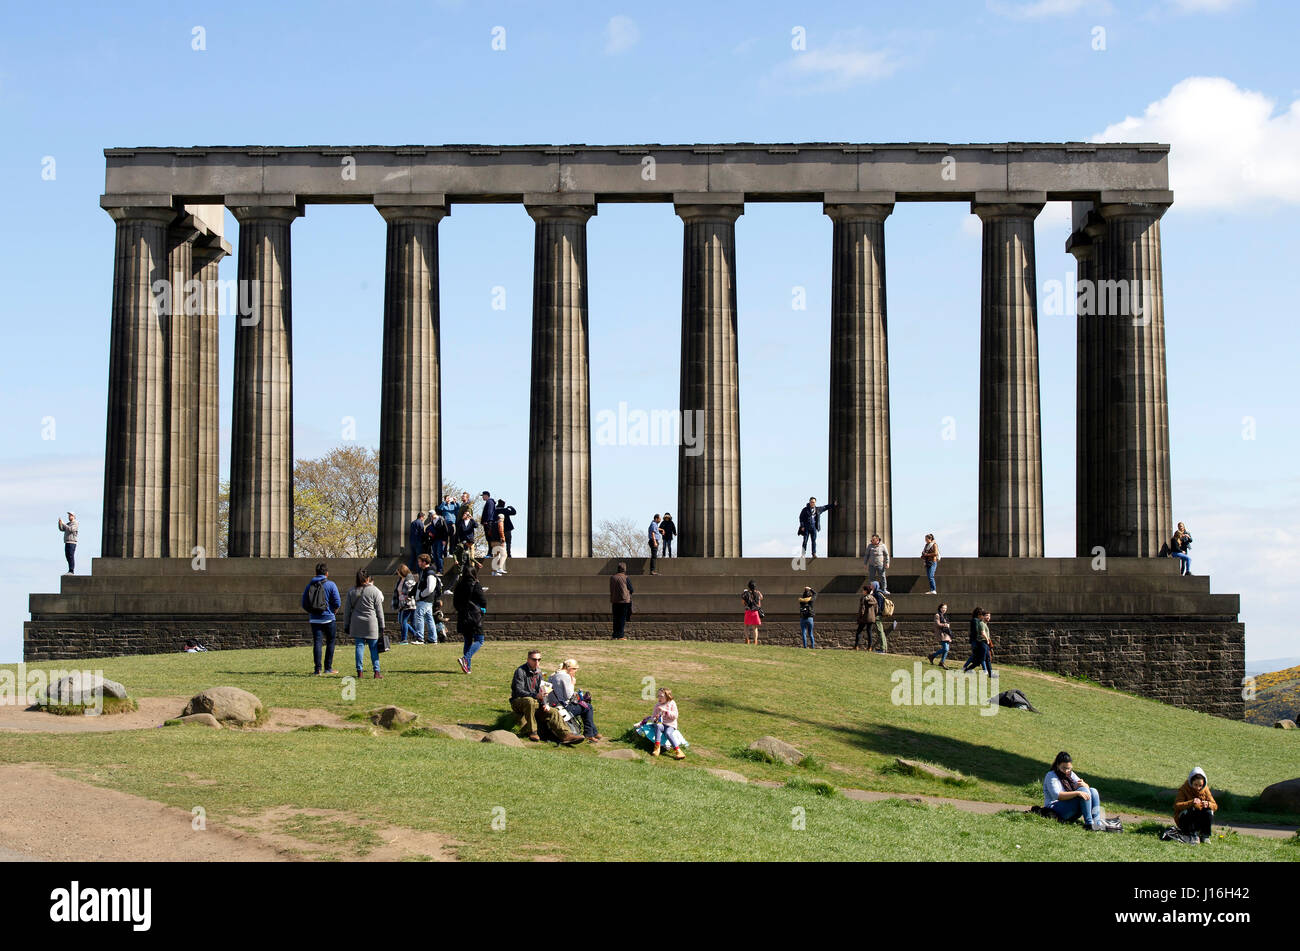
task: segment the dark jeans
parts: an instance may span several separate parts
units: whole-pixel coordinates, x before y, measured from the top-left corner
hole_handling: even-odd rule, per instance
[[[463,635],[463,656],[467,667],[471,667],[472,656],[483,646],[484,636],[481,632],[477,634],[469,634]]]
[[[581,703],[575,700],[569,703],[566,708],[571,715],[581,720],[584,724],[583,735],[587,737],[595,736],[598,732],[594,720],[594,709],[591,703]]]
[[[658,546],[649,545],[650,555],[649,571],[654,572],[657,568]]]
[[[65,544],[65,556],[67,561],[69,573],[75,573],[75,556],[76,544]]]
[[[664,536],[663,543],[663,551],[664,557],[674,557],[673,548],[674,538],[671,536]]]
[[[442,573],[447,544],[445,540],[440,539],[433,542],[431,556],[434,566],[440,575]]]
[[[871,622],[864,620],[857,623],[854,647],[856,650],[860,645],[861,634],[868,626]],[[871,646],[871,635],[868,636],[868,650]]]
[[[979,667],[986,663],[986,645],[982,642],[972,643],[970,656],[963,666],[963,672]]]
[[[507,558],[512,557],[511,542],[513,532],[511,531],[506,532],[505,541]]]
[[[323,670],[333,670],[333,663],[336,635],[336,622],[332,620],[327,622],[311,622],[310,626],[313,634],[314,643],[313,652],[315,673],[319,673]],[[323,643],[325,647],[324,665],[322,668],[322,647]]]
[[[814,530],[811,531],[805,530],[802,543],[801,554],[806,552],[808,547],[809,541],[811,541],[812,551],[812,556],[816,558],[817,538],[818,531]]]
[[[1203,809],[1199,810],[1187,809],[1179,814],[1176,821],[1179,830],[1186,834],[1197,834],[1204,837],[1209,837],[1212,833],[1212,827],[1214,814],[1213,810]]]
[[[613,638],[620,638],[624,636],[626,625],[631,615],[631,603],[626,603],[622,604],[616,603],[612,605],[613,633]]]

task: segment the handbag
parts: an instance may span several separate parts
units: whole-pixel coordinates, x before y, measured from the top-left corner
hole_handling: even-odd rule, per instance
[[[385,633],[381,632],[378,638],[377,647],[377,652],[380,653],[388,652],[391,648],[391,642],[389,636]]]

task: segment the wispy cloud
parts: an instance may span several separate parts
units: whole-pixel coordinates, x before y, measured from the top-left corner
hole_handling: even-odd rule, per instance
[[[639,28],[635,21],[626,15],[615,15],[609,20],[605,32],[605,54],[614,55],[625,51],[636,45],[640,38]]]
[[[999,0],[988,0],[987,7],[990,11],[999,15],[1016,19],[1042,19],[1067,16],[1085,12],[1097,14],[1107,14],[1113,11],[1108,0],[1038,0],[1026,3],[1012,3]]]
[[[860,30],[834,34],[824,46],[810,38],[806,49],[793,51],[791,57],[773,70],[773,78],[799,91],[823,91],[846,88],[882,79],[894,74],[903,64],[896,51],[886,47],[871,48]]]

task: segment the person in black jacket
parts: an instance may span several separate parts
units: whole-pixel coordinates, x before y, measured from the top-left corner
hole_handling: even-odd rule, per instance
[[[506,552],[507,558],[512,557],[511,543],[511,539],[514,529],[514,525],[511,517],[518,514],[516,508],[509,505],[502,499],[496,500],[496,512],[498,516],[505,515],[505,526]]]
[[[477,578],[477,567],[472,565],[460,576],[453,593],[453,605],[458,614],[457,629],[463,638],[464,646],[464,654],[457,660],[464,674],[471,673],[472,656],[482,647],[484,638],[483,623],[482,618],[488,608],[484,590]]]
[[[584,736],[569,732],[559,708],[547,704],[547,691],[543,689],[543,674],[540,668],[541,651],[533,650],[528,653],[526,663],[515,670],[512,680],[510,705],[518,716],[520,727],[527,730],[527,738],[535,742],[540,740],[537,722],[540,716],[555,739],[565,745],[583,742]]]
[[[809,541],[811,540],[813,558],[817,557],[817,535],[820,530],[820,515],[830,509],[837,507],[838,503],[833,501],[826,505],[818,507],[816,503],[816,498],[812,497],[800,512],[799,517],[799,533],[802,537],[802,543],[801,554],[806,554]]]
[[[673,544],[678,531],[670,513],[665,512],[659,527],[663,540],[663,557],[674,557]]]

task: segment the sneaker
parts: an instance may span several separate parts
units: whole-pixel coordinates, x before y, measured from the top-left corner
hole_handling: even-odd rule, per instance
[[[683,750],[679,748],[674,751],[673,758],[676,760],[683,760],[686,758]]]
[[[338,671],[334,669],[331,669],[324,671],[324,675],[338,675]]]
[[[657,757],[661,755],[661,745],[655,742],[651,755]]]
[[[322,671],[318,670],[315,670],[312,675],[313,676],[321,676]]]
[[[586,738],[579,734],[568,734],[560,741],[560,745],[564,746],[580,744]]]
[[[464,673],[469,674],[469,668],[463,656],[458,659],[458,663]]]
[[[527,739],[532,742],[540,742],[540,738],[537,733],[533,733],[528,735]]]

